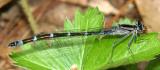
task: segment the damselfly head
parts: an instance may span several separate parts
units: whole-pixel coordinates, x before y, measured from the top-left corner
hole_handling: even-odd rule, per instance
[[[16,48],[15,47],[23,45],[23,41],[21,40],[16,40],[18,41],[11,42],[8,46],[12,48]]]
[[[144,29],[144,25],[140,22],[142,21],[136,21],[136,27],[138,32],[143,32],[145,28]]]

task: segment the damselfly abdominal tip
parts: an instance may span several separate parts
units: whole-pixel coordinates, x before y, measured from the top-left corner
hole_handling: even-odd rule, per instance
[[[22,40],[18,40],[10,43],[9,44],[8,46],[12,48],[16,48],[15,47],[23,45],[23,41]]]
[[[18,46],[22,46],[24,44],[35,41],[48,39],[53,38],[66,37],[73,36],[71,37],[76,36],[83,36],[98,35],[126,35],[130,33],[134,33],[136,35],[144,32],[144,26],[140,21],[136,21],[135,24],[136,25],[131,25],[123,24],[116,26],[113,27],[109,29],[103,30],[106,28],[102,29],[98,30],[100,31],[93,31],[83,32],[85,31],[79,32],[68,32],[56,33],[44,34],[40,34],[36,36],[33,36],[29,38],[21,40],[18,40],[10,43],[8,46],[14,48]]]

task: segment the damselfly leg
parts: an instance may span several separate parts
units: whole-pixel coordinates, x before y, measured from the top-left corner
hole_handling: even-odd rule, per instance
[[[110,61],[113,62],[112,58],[113,56],[114,51],[117,46],[118,45],[131,35],[133,33],[130,33],[126,35],[120,39],[113,43],[112,47],[111,54],[109,58]]]
[[[135,32],[137,31],[133,31],[132,34],[131,39],[129,41],[127,49],[128,47],[128,51],[131,55],[133,59],[134,60],[135,60],[134,55],[130,47],[131,47],[131,46],[133,42],[133,39],[135,43],[136,41],[136,37],[137,39],[136,34]]]
[[[143,33],[144,28],[143,24],[142,24],[138,21],[135,23],[137,24],[132,26],[131,24],[131,26],[127,25],[121,25],[120,28],[121,29],[127,30],[130,31],[130,32],[120,39],[115,42],[112,46],[112,49],[111,54],[109,59],[112,63],[114,61],[112,59],[114,51],[116,47],[117,45],[118,47],[118,43],[119,44],[126,39],[131,35],[131,37],[128,43],[128,47],[127,45],[128,51],[131,55],[134,60],[134,58],[133,53],[130,47],[131,47],[131,46],[133,42],[133,39],[135,43],[137,38],[138,33]]]

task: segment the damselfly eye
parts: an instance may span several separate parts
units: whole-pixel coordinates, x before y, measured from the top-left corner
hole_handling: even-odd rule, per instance
[[[144,25],[140,22],[142,21],[137,21],[137,26],[138,30],[143,31],[144,29]]]

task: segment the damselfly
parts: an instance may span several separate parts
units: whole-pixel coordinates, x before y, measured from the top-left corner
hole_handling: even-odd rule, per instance
[[[135,40],[137,36],[137,34],[142,33],[143,33],[144,29],[144,25],[139,22],[141,21],[138,21],[134,24],[136,25],[132,25],[120,24],[117,26],[113,26],[112,28],[108,29],[101,29],[97,31],[90,31],[86,32],[88,31],[74,32],[68,32],[58,33],[42,34],[37,35],[26,39],[20,40],[15,41],[10,43],[9,46],[10,47],[14,48],[20,46],[21,46],[27,43],[36,41],[41,40],[53,38],[63,37],[74,36],[81,36],[86,35],[84,36],[95,35],[124,35],[124,37],[113,44],[113,48],[116,48],[114,47],[126,38],[132,34],[132,36],[130,42],[129,41],[128,46],[129,48],[132,42],[134,38],[134,40]]]

